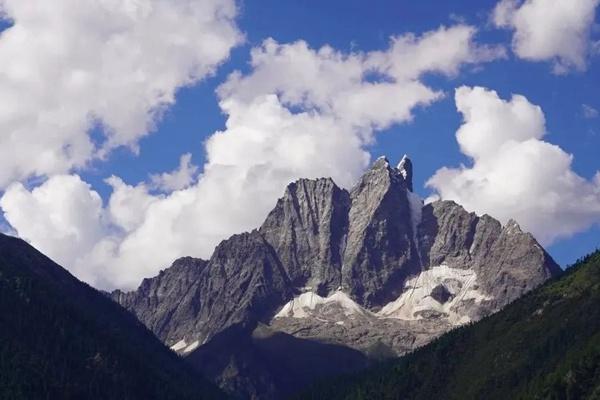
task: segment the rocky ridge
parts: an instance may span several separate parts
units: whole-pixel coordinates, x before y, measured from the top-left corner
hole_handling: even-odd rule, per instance
[[[112,298],[130,310],[170,347],[203,365],[210,356],[210,343],[225,331],[247,332],[259,349],[256,327],[306,341],[349,347],[373,358],[402,354],[426,343],[455,326],[478,319],[499,309],[558,273],[560,269],[531,235],[522,231],[514,220],[503,226],[490,216],[476,216],[452,201],[439,201],[425,205],[412,190],[412,162],[405,156],[396,169],[383,157],[377,160],[350,192],[340,188],[330,179],[300,180],[289,185],[260,228],[251,232],[235,235],[221,243],[208,261],[189,258],[180,259],[156,277],[144,280],[139,289],[131,293],[113,292]],[[222,370],[212,370],[210,375],[224,387],[239,393],[241,378],[246,388],[258,385],[262,390],[246,390],[244,394],[252,398],[280,396],[282,388],[264,389],[266,382],[278,382],[271,369],[263,374],[239,367],[249,360],[237,360],[234,365],[224,360]],[[295,347],[298,341],[286,341]]]

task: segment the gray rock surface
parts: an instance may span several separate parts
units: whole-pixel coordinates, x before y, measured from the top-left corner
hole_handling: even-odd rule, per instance
[[[381,306],[399,296],[404,282],[408,276],[419,272],[421,268],[418,261],[417,252],[413,238],[411,214],[406,181],[399,170],[391,167],[387,159],[379,157],[370,170],[366,172],[351,192],[351,204],[348,220],[348,232],[343,257],[342,280],[341,286],[358,302],[368,307]]]
[[[118,291],[112,292],[112,298],[130,310],[160,338],[170,347],[183,339],[189,344],[196,342],[203,343],[219,332],[235,324],[251,325],[262,318],[272,315],[276,308],[290,297],[292,293],[288,277],[273,249],[257,231],[233,236],[219,245],[208,262],[187,257],[176,261],[173,266],[162,272],[155,278],[145,279],[137,291],[128,293]]]
[[[222,386],[249,398],[277,398],[289,381],[273,378],[274,365],[258,367],[256,354],[274,354],[270,348],[234,354],[238,346],[232,346],[229,355],[215,354],[232,336],[254,343],[257,326],[301,340],[351,348],[373,358],[402,354],[426,343],[457,325],[478,319],[497,310],[558,273],[560,269],[530,234],[524,233],[513,220],[504,226],[488,215],[479,217],[451,201],[439,201],[424,205],[412,191],[412,162],[405,156],[396,169],[384,158],[379,158],[350,192],[340,188],[330,179],[300,180],[291,184],[258,230],[233,236],[219,244],[209,261],[189,258],[180,259],[156,277],[144,280],[137,291],[127,293],[115,291],[111,297],[130,310],[161,339],[194,362],[206,372],[206,363],[213,360],[217,366],[208,372]],[[284,351],[282,343],[294,343],[295,348],[314,348],[304,343],[286,339],[259,343],[278,343],[277,351]],[[316,378],[312,375],[301,384]]]
[[[277,203],[260,228],[260,232],[267,242],[271,244],[285,268],[292,284],[296,287],[310,287],[318,293],[325,294],[335,289],[340,285],[343,247],[347,229],[348,211],[350,207],[350,197],[347,191],[338,188],[331,179],[310,180],[302,179],[288,186],[283,197]]]
[[[537,242],[531,234],[523,232],[514,220],[509,221],[505,227],[487,214],[479,217],[475,214],[467,212],[464,208],[452,201],[437,201],[423,207],[422,220],[418,228],[418,240],[420,256],[427,268],[443,264],[456,268],[471,269],[477,273],[479,284],[483,292],[490,296],[492,300],[486,301],[484,314],[495,311],[529,291],[560,272],[560,268]]]
[[[138,289],[134,292],[125,293],[119,290],[112,293],[112,298],[131,311],[150,329],[160,338],[164,340],[173,325],[181,326],[182,331],[188,328],[191,319],[183,305],[190,292],[199,282],[201,274],[208,262],[204,260],[190,257],[184,257],[175,261],[172,266],[160,272],[158,276],[144,279]],[[177,322],[172,325],[172,321]]]

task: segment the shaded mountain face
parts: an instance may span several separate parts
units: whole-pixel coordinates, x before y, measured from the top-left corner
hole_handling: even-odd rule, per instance
[[[0,398],[7,399],[211,399],[225,398],[223,394],[165,346],[145,327],[128,312],[101,293],[79,281],[59,266],[20,239],[0,235]]]
[[[210,260],[182,259],[156,277],[145,280],[137,291],[126,293],[116,291],[111,296],[131,311],[167,344],[206,371],[212,342],[230,328],[242,330],[248,338],[253,337],[259,323],[299,340],[349,347],[372,359],[402,354],[423,345],[452,328],[492,313],[560,272],[559,268],[530,234],[524,233],[513,220],[504,226],[489,216],[478,216],[449,201],[440,201],[425,205],[412,190],[412,164],[406,156],[395,169],[385,158],[378,159],[350,192],[340,188],[330,179],[302,180],[290,184],[260,228],[225,240],[216,249]],[[247,352],[240,356],[229,346],[231,358],[219,353],[220,359],[237,360],[208,373],[229,390],[254,398],[278,398],[284,387],[264,369],[239,367],[253,364],[256,357]],[[294,388],[309,383],[315,377],[300,374]]]
[[[389,399],[426,400],[434,398],[467,400],[472,399],[597,399],[600,392],[600,250],[578,262],[558,279],[552,281],[511,304],[501,311],[470,326],[459,328],[411,354],[356,375],[327,381],[296,397],[300,399],[323,400],[349,399]]]
[[[224,330],[206,344],[191,352],[187,359],[202,370],[206,375],[228,391],[244,398],[271,398],[278,399],[285,398],[303,389],[306,385],[319,379],[329,378],[344,373],[349,373],[361,370],[370,365],[368,358],[361,352],[342,345],[297,338],[292,335],[276,331],[262,324],[258,324],[250,334],[243,327],[233,326]]]

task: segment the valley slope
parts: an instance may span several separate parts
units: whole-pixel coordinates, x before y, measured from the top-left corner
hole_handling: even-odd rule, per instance
[[[168,349],[131,314],[99,292],[80,281],[22,240],[0,234],[0,399],[30,399],[217,399],[225,397],[214,385],[205,380],[173,352]]]

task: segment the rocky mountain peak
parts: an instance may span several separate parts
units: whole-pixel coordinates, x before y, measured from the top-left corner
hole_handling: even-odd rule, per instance
[[[518,233],[523,233],[523,232],[520,226],[517,221],[513,219],[509,219],[509,220],[505,226],[505,230],[509,233],[520,234]]]
[[[386,156],[382,155],[383,156],[378,157],[372,165],[370,169],[378,170],[379,169],[389,168],[390,164],[388,159]]]
[[[301,178],[289,184],[286,188],[283,197],[278,200],[288,200],[292,197],[297,197],[299,192],[302,191],[316,195],[319,193],[326,193],[333,190],[341,190],[331,178],[321,178],[313,179]]]
[[[559,272],[559,268],[532,236],[523,232],[513,220],[505,226],[490,216],[479,216],[450,201],[439,201],[425,205],[412,190],[413,163],[405,155],[395,169],[384,156],[377,159],[349,192],[337,186],[331,178],[301,179],[289,185],[259,229],[223,240],[208,262],[184,257],[156,277],[144,281],[137,291],[128,293],[114,292],[113,298],[132,311],[168,345],[203,368],[211,357],[210,343],[231,329],[251,332],[259,322],[295,338],[289,342],[300,346],[303,340],[322,341],[352,348],[368,355],[373,346],[385,347],[390,354],[402,354],[428,342],[455,326],[476,320],[504,306]],[[229,356],[225,354],[223,370],[210,372],[234,392],[242,380],[245,387],[266,383],[248,359],[238,359],[237,366],[229,365]]]
[[[342,287],[346,290],[361,304],[369,306],[381,306],[396,297],[402,289],[406,277],[418,272],[420,268],[414,236],[413,214],[420,213],[420,205],[418,210],[413,210],[406,181],[400,170],[393,168],[385,157],[380,157],[362,177],[350,192],[351,204],[348,215],[348,230],[342,268]]]
[[[194,257],[186,256],[178,258],[174,261],[170,269],[177,268],[195,268],[201,270],[206,266],[207,262],[206,260]],[[162,274],[166,271],[161,271]]]
[[[405,167],[410,169],[410,174],[407,173],[408,170],[401,169],[392,167],[387,157],[381,156],[375,160],[370,169],[367,170],[359,180],[352,190],[353,191],[360,190],[366,186],[372,187],[380,185],[399,184],[405,188],[412,187],[412,166],[407,157],[404,161]]]
[[[301,179],[287,186],[284,197],[279,199],[274,209],[270,212],[259,231],[276,252],[286,269],[291,281],[295,287],[309,287],[323,295],[340,286],[341,257],[344,238],[346,234],[347,215],[350,204],[350,196],[348,192],[340,188],[329,178],[321,178],[315,180]]]
[[[404,179],[406,183],[408,190],[412,192],[413,190],[413,182],[412,184],[413,176],[413,169],[412,162],[405,153],[397,167]]]

